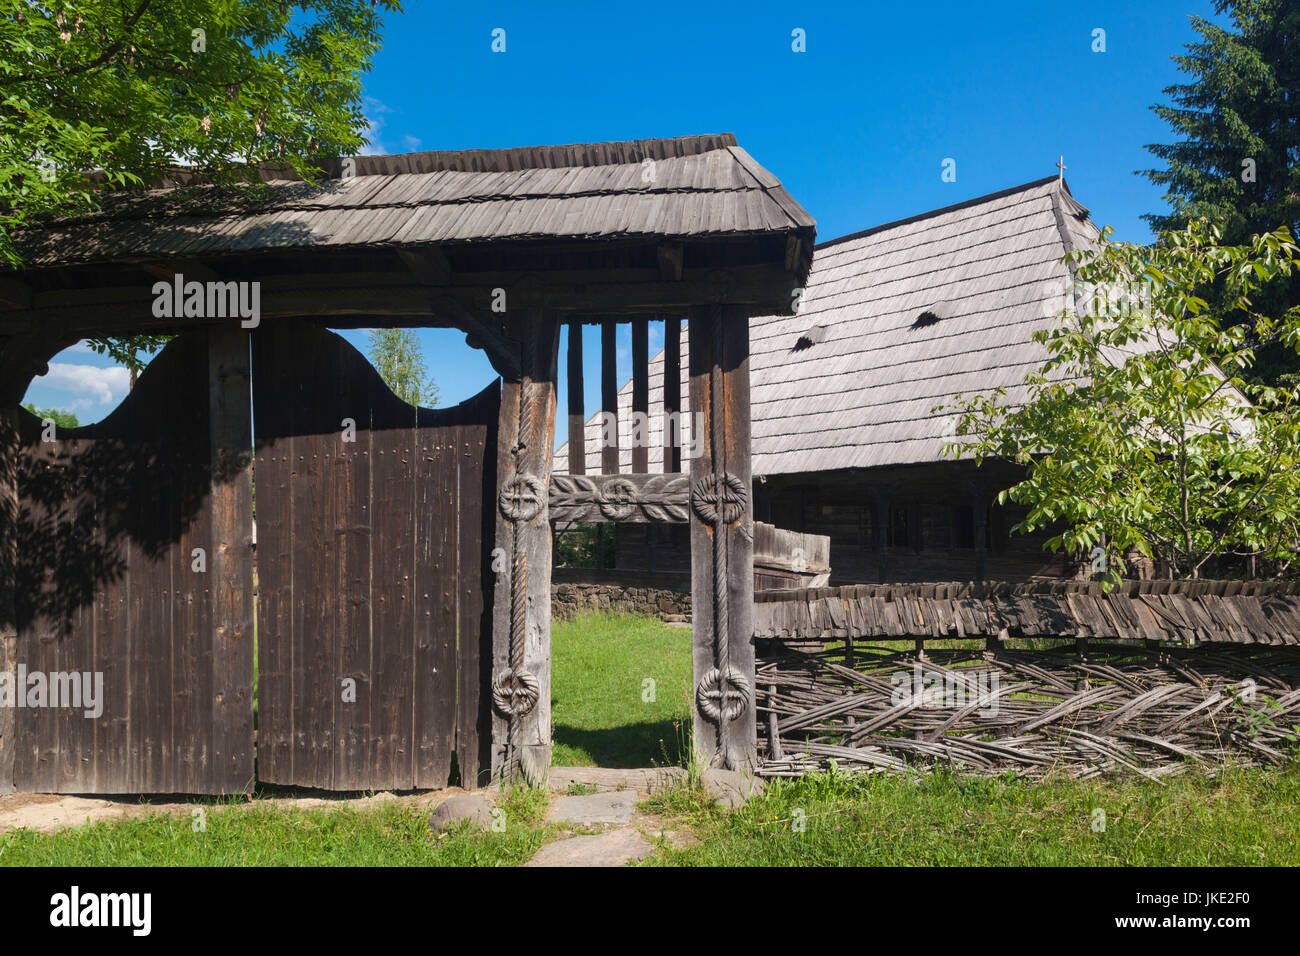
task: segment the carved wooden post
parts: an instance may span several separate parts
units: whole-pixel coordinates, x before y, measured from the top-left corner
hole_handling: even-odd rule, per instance
[[[702,427],[699,435],[692,434],[699,453],[691,463],[691,550],[693,619],[693,658],[696,747],[712,766],[740,770],[752,767],[756,759],[755,656],[753,641],[753,530],[750,443],[750,405],[748,311],[743,307],[709,306],[692,310],[689,320],[690,407]]]
[[[551,748],[550,675],[551,642],[550,619],[551,540],[547,500],[552,465],[556,407],[556,374],[560,319],[553,313],[531,310],[508,322],[508,334],[520,344],[520,373],[504,380],[498,435],[498,491],[495,541],[494,572],[492,695],[492,770],[494,777],[510,777],[519,772],[534,786],[544,783],[549,768]]]

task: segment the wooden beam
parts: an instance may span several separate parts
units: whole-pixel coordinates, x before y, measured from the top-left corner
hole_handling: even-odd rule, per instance
[[[550,614],[551,539],[547,500],[553,458],[556,405],[556,379],[560,316],[539,311],[523,311],[507,319],[507,333],[522,343],[521,375],[503,382],[498,438],[495,544],[503,550],[505,569],[495,577],[492,622],[492,773],[499,779],[521,774],[532,785],[544,785],[550,764],[551,744],[550,673],[551,661]]]
[[[168,259],[155,261],[141,262],[140,267],[147,273],[165,281],[172,281],[178,275],[186,276],[186,281],[215,281],[219,279],[218,272],[205,263],[190,259]]]
[[[398,255],[411,273],[420,281],[439,286],[450,285],[452,273],[450,264],[445,254],[437,247],[415,249],[398,249]]]
[[[632,320],[631,328],[632,378],[632,429],[631,471],[643,474],[649,470],[649,449],[648,402],[649,388],[648,317],[637,317]],[[638,425],[645,429],[642,435],[637,434]]]
[[[791,234],[787,236],[784,261],[784,265],[787,271],[794,272],[798,269],[802,252],[802,240],[798,235]]]
[[[701,756],[712,766],[752,771],[756,759],[755,672],[753,637],[753,537],[748,312],[743,306],[715,306],[694,308],[689,317],[690,408],[704,428],[697,440],[698,454],[691,464],[691,545],[695,740]]]
[[[664,242],[657,247],[657,258],[660,276],[666,280],[676,282],[681,280],[683,276],[684,250],[681,242]]]
[[[681,319],[674,315],[664,316],[664,380],[663,384],[664,454],[663,468],[665,472],[677,473],[681,471],[681,442],[682,438],[681,407],[680,349]],[[673,422],[678,423],[675,429]]]
[[[568,327],[567,383],[568,425],[568,469],[570,475],[584,475],[586,470],[584,378],[583,360],[582,323],[577,320],[569,320]]]
[[[601,323],[601,389],[602,411],[601,430],[602,474],[618,474],[620,466],[618,424],[618,386],[616,356],[616,343],[617,323],[610,318]]]
[[[211,754],[214,784],[225,793],[251,792],[254,780],[252,676],[254,672],[252,513],[252,446],[249,333],[236,322],[210,327],[208,340],[211,471],[212,545],[210,559],[213,610],[212,679],[213,736]]]
[[[689,482],[685,475],[645,473],[627,473],[612,475],[571,475],[552,475],[549,488],[550,520],[562,528],[579,523],[686,523],[689,516]]]
[[[31,307],[34,295],[32,288],[25,283],[11,278],[0,277],[0,307],[7,309],[26,309]]]
[[[542,283],[511,289],[481,277],[440,290],[457,302],[457,313],[440,312],[429,303],[430,288],[403,273],[350,273],[272,277],[260,281],[260,319],[293,318],[329,319],[332,327],[370,327],[377,320],[408,319],[412,325],[457,326],[459,311],[491,315],[495,289],[507,288],[510,310],[543,309],[553,311],[627,315],[682,311],[695,304],[728,300],[750,306],[751,314],[791,314],[791,279],[768,270],[750,281],[725,270],[698,271],[695,280],[688,269],[683,281],[560,283]],[[206,319],[154,317],[151,286],[146,282],[128,286],[36,292],[29,308],[0,310],[0,335],[35,331],[59,322],[79,337],[153,331],[177,331],[206,324]]]

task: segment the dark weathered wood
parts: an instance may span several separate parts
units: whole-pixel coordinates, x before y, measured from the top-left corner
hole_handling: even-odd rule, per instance
[[[703,431],[696,437],[698,453],[691,466],[693,512],[691,521],[693,652],[696,745],[711,764],[740,770],[754,766],[756,740],[753,629],[753,523],[751,485],[748,344],[748,313],[742,306],[700,308],[690,315],[690,406]],[[715,717],[705,713],[704,704],[712,695],[716,707],[719,694],[724,698]]]
[[[632,412],[633,420],[631,460],[631,471],[635,473],[646,473],[649,469],[649,433],[648,420],[649,404],[648,400],[649,390],[648,319],[643,317],[633,318],[631,325],[632,389]],[[643,429],[643,434],[637,435],[638,428]]]
[[[552,475],[549,488],[550,519],[557,527],[564,528],[579,523],[617,522],[622,523],[685,523],[689,518],[689,481],[686,475],[625,473],[616,475]]]
[[[617,474],[620,469],[618,414],[618,393],[616,336],[618,324],[613,320],[605,320],[601,326],[601,404],[602,408],[601,431],[601,470],[604,475]]]
[[[0,407],[0,673],[14,671],[18,646],[18,635],[16,618],[17,524],[19,507],[18,490],[18,466],[20,450],[19,427],[19,409],[15,406]],[[16,712],[14,708],[0,708],[0,795],[14,790],[14,764],[17,744],[16,733]]]
[[[197,720],[202,721],[204,708],[212,708],[212,776],[224,792],[251,791],[254,782],[253,715],[254,626],[252,567],[252,454],[249,334],[236,323],[209,328],[208,333],[211,495],[211,552],[209,556],[210,595],[204,595],[212,604],[201,613],[190,615],[190,628],[203,627],[209,614],[214,635],[211,653],[211,695],[205,700],[197,695]],[[190,665],[198,673],[202,663],[194,660]]]
[[[988,576],[987,569],[988,561],[987,532],[990,502],[990,496],[982,486],[976,486],[972,492],[972,509],[973,513],[975,556],[974,579],[978,581],[986,580]]]
[[[456,752],[461,786],[468,788],[487,784],[491,768],[491,692],[493,572],[491,548],[497,511],[494,505],[497,479],[493,456],[496,452],[500,387],[496,381],[472,402],[463,405],[458,430],[460,493],[458,513],[459,569],[457,664],[458,679]]]
[[[504,381],[498,433],[497,492],[494,497],[496,554],[504,570],[495,576],[493,613],[492,690],[501,688],[515,668],[532,690],[532,701],[515,707],[513,715],[494,705],[492,724],[492,773],[497,778],[520,772],[532,783],[543,782],[549,769],[551,746],[550,689],[550,605],[551,539],[546,496],[552,469],[556,404],[555,384],[560,317],[552,313],[524,312],[510,319],[511,335],[522,343],[523,369],[519,379]]]
[[[123,404],[102,422],[43,441],[42,423],[21,412],[19,547],[18,662],[33,670],[103,674],[103,712],[97,720],[84,717],[81,709],[22,709],[16,715],[18,738],[26,743],[15,753],[15,784],[19,789],[67,792],[149,792],[216,793],[243,791],[252,779],[251,570],[245,532],[250,518],[247,497],[247,358],[238,345],[201,331],[176,339],[153,361]],[[202,570],[195,569],[196,549],[201,549]]]
[[[477,773],[478,660],[483,633],[482,605],[473,598],[483,590],[483,539],[478,499],[490,460],[482,441],[498,409],[495,386],[454,409],[419,410],[396,398],[361,355],[337,335],[304,323],[279,323],[254,333],[254,387],[258,475],[260,595],[266,609],[260,632],[261,677],[259,778],[272,782],[341,790],[441,787],[449,782],[453,750],[462,749],[461,772]],[[355,441],[346,441],[345,419],[355,427]],[[475,440],[469,449],[462,444],[463,425]],[[468,721],[463,744],[459,739],[462,720]]]
[[[582,324],[579,320],[571,320],[568,324],[567,382],[568,428],[568,470],[571,475],[586,474],[585,414]]]
[[[875,501],[875,516],[876,546],[878,553],[879,583],[885,583],[889,578],[889,539],[891,519],[892,496],[886,491],[882,490],[877,495]]]
[[[674,422],[680,423],[681,405],[681,378],[680,349],[681,319],[673,314],[664,317],[664,371],[663,394],[664,451],[663,468],[665,472],[676,473],[681,471],[681,432]]]

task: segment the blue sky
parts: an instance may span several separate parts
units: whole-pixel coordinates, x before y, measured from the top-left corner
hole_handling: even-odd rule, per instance
[[[456,5],[417,0],[387,24],[385,44],[365,85],[373,152],[515,146],[729,132],[815,216],[823,240],[1054,174],[1058,156],[1064,155],[1070,187],[1098,224],[1113,224],[1119,239],[1145,242],[1152,237],[1139,216],[1162,208],[1161,192],[1132,171],[1151,165],[1144,144],[1169,141],[1169,131],[1148,109],[1179,76],[1169,58],[1194,37],[1187,15],[1213,16],[1210,0],[1156,0],[1060,4],[1036,2],[820,3],[511,3]],[[26,400],[74,410],[85,423],[105,416],[125,395],[126,375],[83,349],[57,356],[49,377],[35,381]],[[427,362],[448,406],[475,394],[494,376],[487,362],[450,330],[421,330]],[[595,340],[587,347],[589,409],[599,400]],[[491,52],[493,29],[505,29],[506,53]],[[791,34],[798,27],[806,34],[806,52],[793,53]],[[620,381],[629,369],[626,328],[621,343]],[[956,160],[956,182],[941,181],[942,163]],[[1092,52],[1095,29],[1105,30],[1105,52]],[[364,348],[362,332],[347,337]]]

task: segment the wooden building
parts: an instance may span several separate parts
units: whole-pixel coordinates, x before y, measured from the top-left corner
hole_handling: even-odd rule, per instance
[[[739,770],[755,760],[748,317],[788,311],[810,268],[815,223],[770,174],[725,134],[657,140],[362,157],[332,162],[323,183],[303,183],[284,170],[263,169],[257,188],[202,186],[181,170],[166,188],[106,196],[102,210],[45,224],[19,237],[27,268],[0,277],[0,672],[102,673],[106,697],[99,720],[66,708],[0,708],[0,791],[221,793],[245,791],[256,780],[334,790],[441,788],[456,767],[466,786],[496,775],[544,779],[550,763],[550,513],[594,513],[605,521],[679,520],[691,529],[697,746],[710,763]],[[660,400],[700,412],[702,447],[692,475],[651,473],[644,455],[631,455],[628,472],[556,487],[552,479],[559,341],[564,325],[629,323],[642,344],[650,314],[689,328],[690,350]],[[52,356],[83,338],[147,331],[175,335],[120,408],[99,424],[54,433],[18,405]],[[501,378],[455,409],[416,409],[396,399],[365,360],[330,328],[453,326],[487,354]],[[258,490],[257,603],[251,542],[253,475]],[[650,368],[642,348],[634,385],[644,396]],[[259,673],[254,729],[254,615]]]
[[[1015,468],[992,462],[980,468],[942,455],[955,433],[954,415],[934,409],[964,395],[1005,387],[1012,401],[1047,354],[1031,335],[1055,323],[1071,279],[1062,256],[1094,240],[1098,232],[1063,180],[1055,176],[819,244],[797,314],[756,317],[751,324],[754,495],[757,518],[785,529],[830,536],[833,583],[1053,578],[1074,576],[1075,564],[1042,550],[1043,536],[1009,535],[1019,512],[993,504],[996,493],[1017,480]],[[619,529],[617,564],[633,570],[682,570],[689,558],[685,536],[676,528]],[[604,447],[600,412],[586,423],[586,467],[592,470],[613,453],[622,464],[632,460],[634,383],[628,382],[617,397],[619,447]],[[650,418],[650,470],[663,458],[663,423]],[[556,473],[566,472],[574,459],[567,444],[556,455]],[[655,382],[672,340],[651,362],[650,382]],[[691,417],[685,414],[683,431],[689,444]],[[659,397],[652,389],[648,404],[656,408]]]

